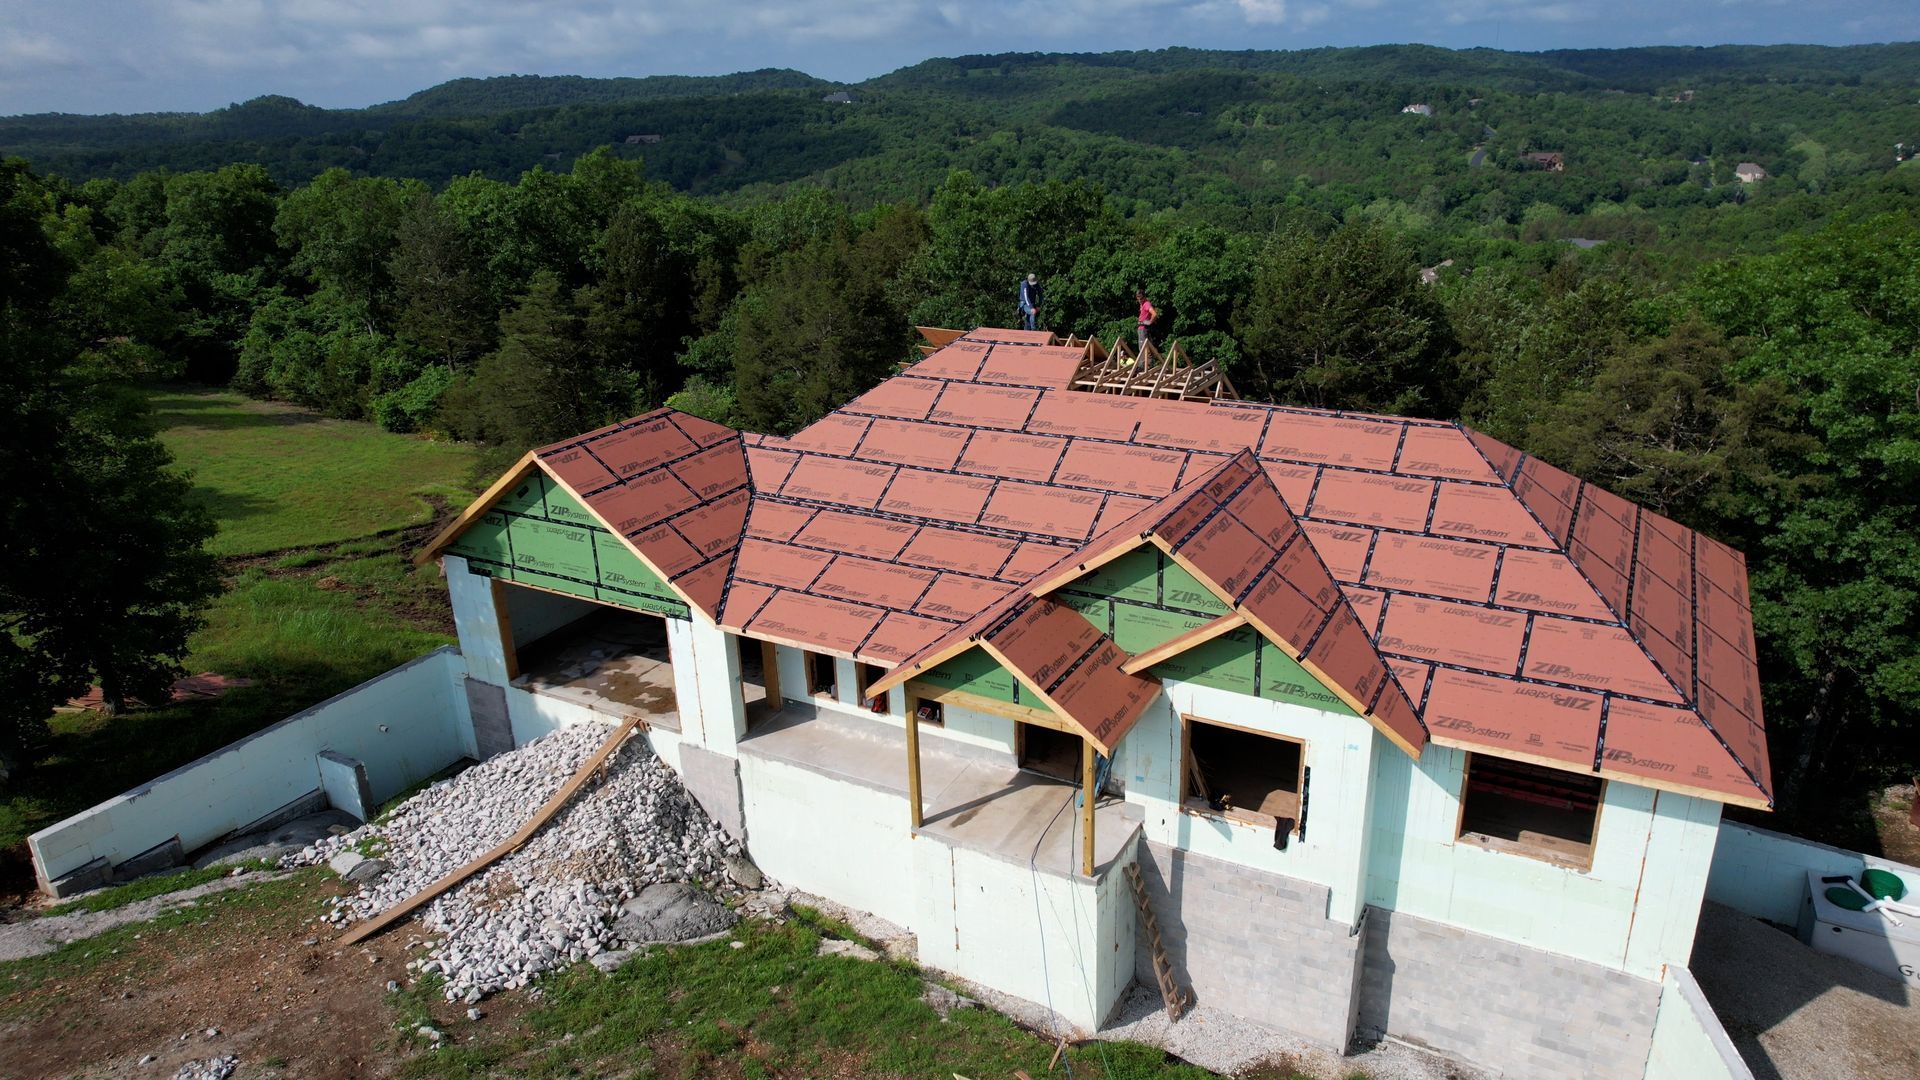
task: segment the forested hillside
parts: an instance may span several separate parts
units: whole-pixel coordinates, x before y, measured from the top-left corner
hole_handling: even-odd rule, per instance
[[[1269,400],[1460,419],[1738,546],[1749,553],[1778,778],[1788,819],[1854,843],[1865,786],[1911,775],[1920,753],[1920,170],[1894,148],[1920,143],[1915,46],[1513,54],[1419,49],[973,57],[929,62],[850,88],[847,104],[788,71],[617,89],[588,80],[467,80],[354,114],[265,99],[203,117],[23,118],[0,121],[0,143],[31,158],[0,171],[0,201],[50,236],[70,271],[55,305],[87,368],[132,378],[186,376],[348,417],[520,451],[666,402],[747,429],[786,433],[819,417],[912,356],[912,325],[1010,324],[1017,278],[1034,271],[1048,287],[1043,321],[1063,334],[1128,334],[1136,286],[1163,310],[1162,336],[1227,365],[1243,395]],[[1528,161],[1527,153],[1558,153],[1562,171]],[[1742,183],[1742,162],[1769,175]]]

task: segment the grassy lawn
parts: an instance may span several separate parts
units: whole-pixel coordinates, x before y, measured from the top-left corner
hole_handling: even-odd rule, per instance
[[[212,549],[222,555],[251,554],[352,539],[431,520],[434,510],[429,496],[461,503],[472,497],[478,452],[470,447],[394,435],[368,424],[327,419],[290,406],[256,401],[233,392],[195,387],[166,387],[149,395],[164,439],[180,465],[193,471],[200,496],[221,524]]]
[[[412,1059],[405,1074],[418,1077],[659,1075],[664,1077],[737,1076],[1011,1077],[1016,1069],[1044,1077],[1055,1046],[990,1009],[957,1009],[944,1021],[922,1000],[923,974],[911,964],[817,954],[818,943],[831,924],[813,924],[803,916],[781,925],[746,920],[730,939],[697,946],[653,950],[606,977],[584,963],[542,979],[540,1000],[513,1026],[483,1028],[477,1036]],[[1198,1079],[1214,1074],[1169,1060],[1158,1048],[1128,1043],[1101,1043],[1072,1048],[1067,1055],[1074,1077]],[[1251,1075],[1286,1077],[1290,1070]]]
[[[253,679],[258,683],[211,702],[190,702],[110,717],[91,713],[61,713],[53,719],[53,741],[34,771],[0,795],[0,851],[20,845],[29,833],[159,775],[454,639],[443,586],[434,567],[415,568],[406,560],[423,535],[393,531],[432,522],[431,493],[461,506],[474,492],[476,451],[384,433],[372,425],[324,420],[223,392],[166,388],[153,395],[167,442],[196,476],[223,528],[214,545],[228,556],[228,591],[209,608],[207,625],[192,641],[187,668]],[[279,551],[265,558],[243,558],[236,552]]]

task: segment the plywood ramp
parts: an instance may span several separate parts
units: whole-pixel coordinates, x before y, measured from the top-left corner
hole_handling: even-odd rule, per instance
[[[635,729],[647,726],[638,716],[627,719],[593,754],[588,757],[554,795],[518,830],[494,848],[439,879],[425,889],[374,917],[357,925],[340,939],[341,945],[352,945],[378,934],[480,871],[521,847],[568,802],[598,769],[609,761]]]

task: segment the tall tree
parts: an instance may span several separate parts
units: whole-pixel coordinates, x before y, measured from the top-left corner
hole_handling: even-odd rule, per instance
[[[140,400],[104,380],[98,367],[83,366],[75,334],[57,317],[73,266],[45,239],[46,193],[19,162],[0,163],[0,393],[8,421],[0,426],[0,474],[9,478],[0,495],[0,744],[0,776],[30,760],[53,707],[97,679],[113,709],[135,699],[163,699],[206,602],[220,589],[215,564],[203,546],[214,530],[209,515],[190,500],[188,481],[170,467],[169,454],[153,435]]]
[[[1418,266],[1395,236],[1373,224],[1349,224],[1323,236],[1299,229],[1275,239],[1263,256],[1248,299],[1234,321],[1245,361],[1236,379],[1241,391],[1253,397],[1326,407],[1438,417],[1457,415],[1461,394],[1450,329],[1440,305],[1418,279]]]

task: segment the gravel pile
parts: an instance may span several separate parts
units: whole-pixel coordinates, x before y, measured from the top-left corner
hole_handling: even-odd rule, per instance
[[[526,986],[539,973],[629,945],[616,925],[625,905],[651,883],[700,881],[729,893],[739,892],[728,878],[729,860],[738,866],[741,848],[704,814],[668,768],[636,737],[525,846],[427,905],[419,919],[433,936],[427,957],[410,964],[416,971],[444,976],[447,999],[475,1002],[490,992]],[[318,841],[284,858],[282,866],[318,865],[354,849],[372,850],[385,865],[385,872],[335,902],[328,919],[343,927],[393,906],[506,839],[527,820],[607,737],[606,728],[584,724],[561,730],[484,762],[417,794],[381,823]]]

